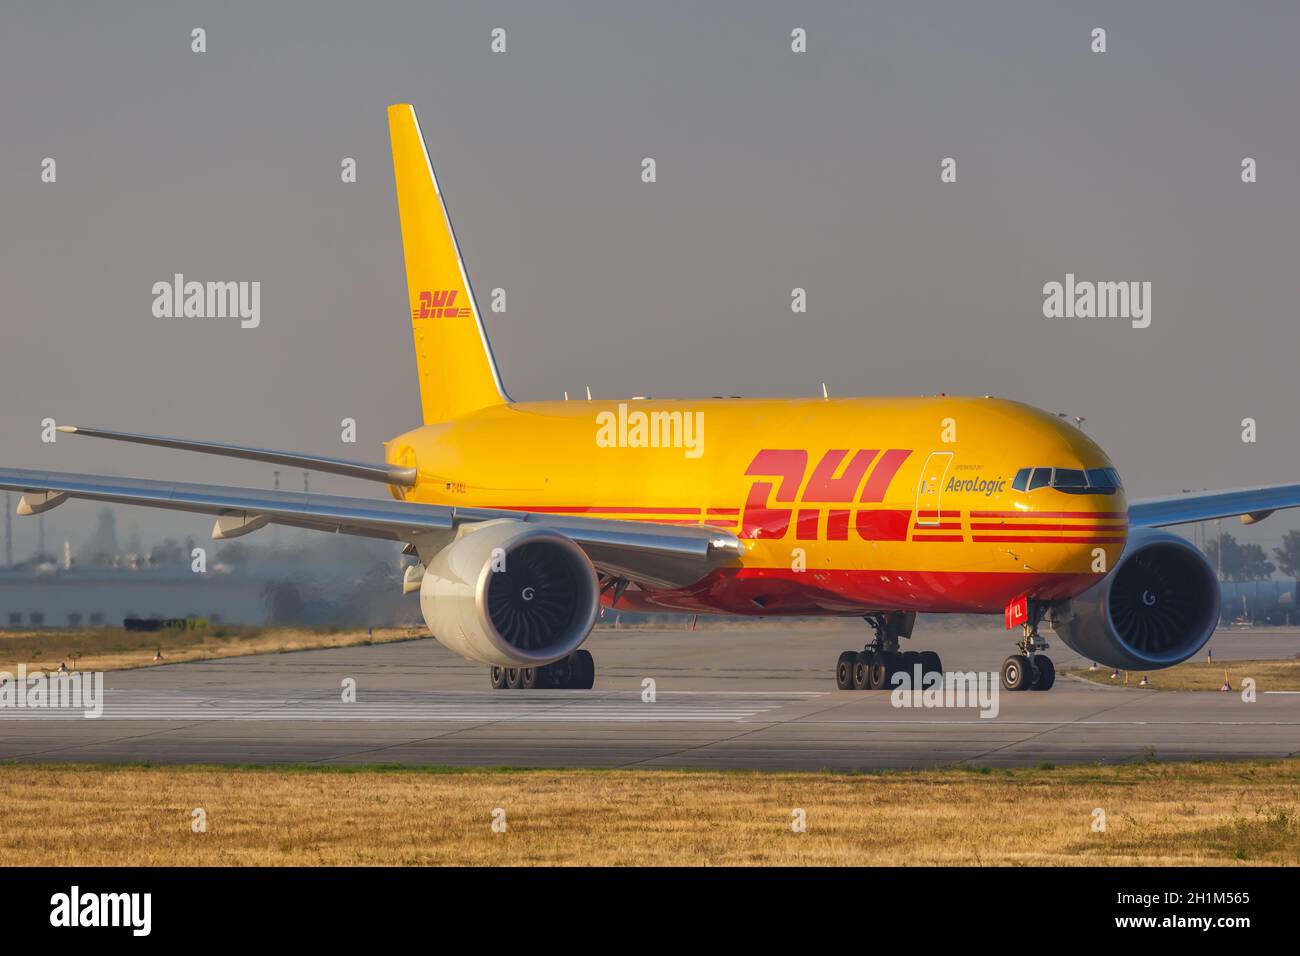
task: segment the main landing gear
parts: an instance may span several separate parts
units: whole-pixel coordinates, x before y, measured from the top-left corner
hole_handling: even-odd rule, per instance
[[[1031,599],[1028,602],[1028,619],[1022,626],[1023,636],[1017,644],[1020,653],[1008,657],[1003,663],[1001,671],[1001,686],[1008,691],[1020,691],[1024,690],[1047,691],[1053,686],[1055,679],[1055,668],[1050,658],[1038,652],[1050,646],[1038,634],[1038,625],[1047,609],[1047,603]]]
[[[913,684],[918,664],[923,682],[930,673],[943,674],[941,659],[935,651],[899,652],[899,637],[910,637],[916,617],[914,612],[885,612],[864,617],[874,632],[873,640],[860,652],[846,651],[840,655],[836,668],[836,685],[841,690],[893,690],[895,674],[905,673]]]
[[[594,659],[589,651],[579,650],[560,660],[537,667],[507,667],[494,665],[489,668],[490,685],[495,689],[533,689],[537,688],[580,689],[590,689],[594,686],[595,670]]]

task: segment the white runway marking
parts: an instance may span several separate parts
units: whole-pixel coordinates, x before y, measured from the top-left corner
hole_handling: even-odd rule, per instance
[[[549,692],[503,691],[492,694],[473,692],[360,692],[355,703],[344,703],[338,698],[305,698],[221,697],[136,690],[107,690],[100,721],[198,721],[219,720],[270,721],[597,722],[738,722],[793,702],[819,696],[816,692],[752,693],[664,692],[652,703],[643,702],[637,691],[613,692],[598,695]],[[81,709],[0,709],[0,720],[86,720]]]

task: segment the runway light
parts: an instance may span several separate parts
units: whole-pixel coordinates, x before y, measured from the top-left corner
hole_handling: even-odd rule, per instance
[[[1111,680],[1119,680],[1121,675],[1120,676],[1120,672],[1117,668],[1111,675]]]
[[[1140,680],[1139,686],[1145,687],[1150,686],[1150,682],[1146,674],[1144,674],[1141,681]]]

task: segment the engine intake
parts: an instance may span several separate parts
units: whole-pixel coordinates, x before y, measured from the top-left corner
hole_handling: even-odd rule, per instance
[[[1143,529],[1130,534],[1128,545],[1115,568],[1085,593],[1053,607],[1050,617],[1055,631],[1072,650],[1098,663],[1115,668],[1149,670],[1171,666],[1191,657],[1208,642],[1219,621],[1220,589],[1216,574],[1203,554],[1186,540],[1166,532]]]
[[[550,530],[508,518],[465,527],[460,536],[430,562],[420,587],[422,612],[430,629],[440,642],[465,658],[503,666],[536,666],[563,658],[579,647],[593,628],[599,608],[599,588],[595,572],[585,553],[571,539]]]

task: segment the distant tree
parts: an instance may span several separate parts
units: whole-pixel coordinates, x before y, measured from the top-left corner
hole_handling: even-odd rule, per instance
[[[188,557],[176,540],[169,537],[152,549],[149,556],[149,564],[158,567],[176,567],[188,564]]]
[[[239,567],[247,564],[252,556],[251,549],[246,545],[240,542],[231,542],[221,547],[216,553],[216,558],[220,562],[233,567]]]
[[[1286,533],[1283,539],[1282,547],[1274,549],[1274,556],[1281,571],[1289,577],[1300,578],[1300,531],[1292,530]]]
[[[1240,546],[1241,565],[1236,580],[1243,581],[1267,580],[1271,577],[1276,569],[1275,565],[1266,559],[1266,554],[1263,548],[1256,544],[1245,544]]]
[[[1221,579],[1233,581],[1240,580],[1240,574],[1242,563],[1242,556],[1241,547],[1233,536],[1227,533],[1222,533],[1215,539],[1209,540],[1206,545],[1206,552],[1211,565],[1218,571]]]

